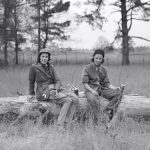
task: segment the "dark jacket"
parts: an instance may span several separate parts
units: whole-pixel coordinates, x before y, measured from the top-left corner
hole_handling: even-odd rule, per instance
[[[30,95],[34,95],[36,94],[37,99],[40,100],[41,100],[42,96],[43,96],[43,94],[48,94],[49,92],[49,85],[53,84],[57,84],[59,81],[58,76],[57,78],[56,72],[54,68],[51,64],[48,63],[47,67],[43,66],[41,63],[37,63],[37,64],[32,65],[29,72],[29,93]],[[35,83],[37,84],[36,89],[36,93],[34,89],[34,87],[35,89]],[[49,95],[45,95],[47,96]],[[48,97],[44,97],[46,98]]]
[[[87,83],[91,88],[96,89],[100,87],[103,88],[107,88],[110,84],[109,78],[108,77],[106,68],[103,66],[102,65],[98,67],[93,63],[89,63],[91,64],[85,66],[83,70],[82,79],[82,83]]]

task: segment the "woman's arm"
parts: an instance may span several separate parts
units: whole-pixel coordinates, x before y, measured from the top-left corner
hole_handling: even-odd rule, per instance
[[[89,83],[89,75],[88,70],[89,70],[87,66],[85,66],[82,73],[82,83],[86,91],[88,91],[92,93],[93,95],[98,96],[98,95],[97,91],[91,88],[88,83]]]
[[[120,90],[120,87],[117,87],[111,84],[107,87],[114,90]]]
[[[54,84],[54,89],[58,90],[60,88],[61,84],[61,82],[58,76],[54,67],[52,65],[53,70],[53,74],[54,80],[53,78]]]
[[[93,94],[93,95],[98,96],[98,92],[90,87],[87,83],[83,83],[85,89]]]
[[[111,84],[109,80],[108,74],[106,69],[104,67],[105,76],[104,80],[105,86],[113,90],[120,90],[120,87],[117,87]]]

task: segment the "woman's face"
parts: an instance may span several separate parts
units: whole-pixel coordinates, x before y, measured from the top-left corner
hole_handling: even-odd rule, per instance
[[[42,53],[40,56],[40,60],[41,64],[47,64],[47,63],[49,59],[49,55],[46,53]]]
[[[94,57],[94,62],[96,65],[100,65],[101,64],[103,60],[103,56],[100,54],[96,54]]]

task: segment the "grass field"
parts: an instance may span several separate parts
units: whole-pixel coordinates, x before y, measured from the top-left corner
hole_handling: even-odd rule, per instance
[[[6,127],[6,125],[0,125],[0,149],[3,150],[150,150],[150,125],[142,122],[139,123],[135,122],[131,119],[128,118],[122,122],[118,122],[116,127],[107,131],[107,133],[103,126],[97,126],[95,127],[91,125],[86,125],[74,124],[70,125],[64,133],[58,132],[57,127],[55,126],[49,126],[35,125],[29,122],[21,126],[14,127],[12,126]]]
[[[90,58],[92,58],[93,51],[84,51],[80,50],[82,51],[67,51],[69,52],[63,51],[52,51],[51,54],[52,58],[52,62],[55,64],[62,65],[66,65],[73,64],[77,65],[82,64],[86,64],[90,62]],[[129,59],[130,57],[130,62],[133,66],[133,64],[143,65],[150,64],[150,50],[146,51],[141,50],[140,52],[130,52]],[[19,64],[24,65],[28,64],[29,65],[30,65],[36,61],[37,57],[37,53],[34,53],[29,51],[25,53],[21,52],[19,54],[19,61],[18,59]],[[105,64],[108,65],[120,65],[122,56],[120,52],[119,51],[115,51],[115,52],[106,53],[105,60]],[[10,53],[8,57],[8,60],[9,64],[15,64],[15,55],[14,53]],[[1,59],[3,54],[1,54],[0,57]]]
[[[118,120],[117,126],[111,129],[106,132],[105,127],[100,125],[95,127],[91,124],[86,125],[78,124],[71,123],[65,133],[58,132],[56,126],[45,126],[38,124],[36,125],[31,122],[27,122],[27,123],[21,126],[13,127],[15,126],[8,126],[5,124],[0,124],[0,150],[150,150],[150,122],[136,122],[130,118],[126,118],[120,122]],[[136,93],[150,97],[150,65],[138,65],[134,64],[130,66],[109,65],[105,64],[108,70],[110,80],[114,85],[118,86],[121,84],[126,84],[125,94]],[[25,67],[20,66],[16,67],[12,67],[4,68],[0,70],[0,97],[12,96],[16,96],[18,92],[24,94],[28,94],[28,75],[29,67],[27,66]],[[76,86],[82,90],[81,77],[82,72],[84,65],[80,64],[81,65],[55,65],[56,69],[64,85],[72,84]]]
[[[110,80],[114,85],[118,86],[121,84],[125,84],[126,88],[125,92],[128,93],[136,93],[150,97],[150,77],[149,79],[150,73],[150,65],[145,65],[144,68],[141,64],[140,66],[136,65],[133,65],[129,66],[109,66],[107,67]],[[25,66],[27,67],[17,66],[19,67],[13,67],[2,69],[0,71],[0,97],[7,96],[16,96],[17,92],[24,94],[28,94],[28,77],[29,67]],[[81,76],[84,65],[57,65],[56,68],[57,72],[63,83],[66,87],[68,84],[72,84],[76,86],[80,89],[82,89],[81,78]]]

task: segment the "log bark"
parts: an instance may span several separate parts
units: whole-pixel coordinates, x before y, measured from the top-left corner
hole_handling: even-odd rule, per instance
[[[30,116],[37,118],[41,117],[46,112],[48,112],[54,116],[56,116],[57,117],[60,111],[60,106],[56,105],[58,104],[47,102],[39,102],[35,99],[29,102],[28,95],[24,95],[26,96],[10,97],[1,97],[0,100],[0,121],[2,121],[7,118],[7,119],[14,120],[18,117],[27,115]],[[122,113],[124,117],[125,116],[145,116],[150,117],[150,98],[144,97],[146,96],[134,95],[124,95],[123,98],[118,107],[117,116]],[[77,107],[77,111],[80,112],[85,112],[89,111],[89,107],[87,100],[84,95],[82,91],[80,94],[79,92],[79,104]],[[100,98],[100,105],[102,108],[103,110],[108,103],[108,101],[103,98]],[[12,115],[13,117],[10,116]]]
[[[119,107],[119,111],[123,112],[125,116],[126,115],[133,115],[150,116],[150,98],[144,96],[136,95],[124,95],[124,96],[121,102]]]
[[[133,94],[131,95],[124,95],[120,104],[117,109],[117,112],[116,113],[110,122],[108,123],[107,128],[113,127],[115,126],[118,119],[118,118],[122,117],[120,118],[127,117],[131,117],[138,121],[142,119],[143,120],[149,121],[150,119],[150,98],[144,96],[136,95],[138,94],[133,95]]]

